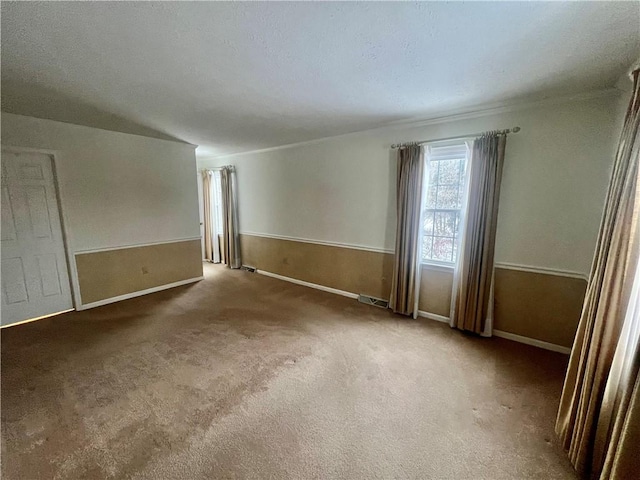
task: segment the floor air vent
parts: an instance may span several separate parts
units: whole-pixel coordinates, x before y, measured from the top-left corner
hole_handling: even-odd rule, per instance
[[[381,299],[360,294],[358,298],[358,301],[365,304],[376,306],[382,308],[387,308],[388,306],[388,301]]]
[[[256,268],[251,266],[244,265],[240,268],[243,270],[253,273],[256,271]]]

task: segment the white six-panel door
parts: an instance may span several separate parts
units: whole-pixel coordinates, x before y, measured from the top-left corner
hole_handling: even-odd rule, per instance
[[[2,294],[0,315],[2,326],[25,320],[55,313],[73,308],[65,251],[51,158],[47,155],[38,153],[17,153],[2,149],[1,216],[1,270]]]

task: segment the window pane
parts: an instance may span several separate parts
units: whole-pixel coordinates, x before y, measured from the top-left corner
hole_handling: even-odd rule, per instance
[[[455,159],[453,160],[443,160],[439,162],[439,174],[438,181],[440,185],[457,185],[459,181],[459,170],[460,160]]]
[[[425,235],[423,236],[422,253],[422,259],[424,260],[428,260],[432,259],[432,243],[433,237],[431,236]]]
[[[427,191],[426,208],[431,209],[436,208],[436,201],[437,187],[434,185],[429,185],[427,189]]]
[[[433,162],[429,162],[429,185],[434,186],[438,184],[438,171],[440,162],[439,161],[435,161]]]
[[[458,196],[457,201],[459,209],[460,208],[462,208],[464,198],[465,190],[464,186],[462,183],[458,191]]]
[[[456,220],[457,212],[436,212],[434,222],[434,235],[451,237],[455,236]]]
[[[434,222],[434,213],[432,212],[425,212],[424,215],[424,224],[423,226],[424,234],[428,235],[432,235],[433,234]]]
[[[433,242],[433,259],[443,261],[452,262],[453,246],[453,238],[449,237],[434,237]]]
[[[458,186],[439,186],[437,193],[437,199],[436,204],[437,208],[459,208],[458,201]]]

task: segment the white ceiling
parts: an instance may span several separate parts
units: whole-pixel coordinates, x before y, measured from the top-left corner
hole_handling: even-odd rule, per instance
[[[2,108],[6,111],[143,134],[177,138],[201,146],[197,152],[204,155],[228,153],[282,145],[370,128],[403,119],[427,118],[450,111],[511,100],[540,98],[613,86],[640,53],[640,2],[579,3],[575,2],[332,3],[82,2],[2,3]]]

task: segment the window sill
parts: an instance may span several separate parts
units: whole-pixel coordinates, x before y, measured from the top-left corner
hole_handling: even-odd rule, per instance
[[[439,271],[452,272],[454,269],[454,264],[444,264],[436,263],[422,262],[421,265],[422,269],[425,269]]]

